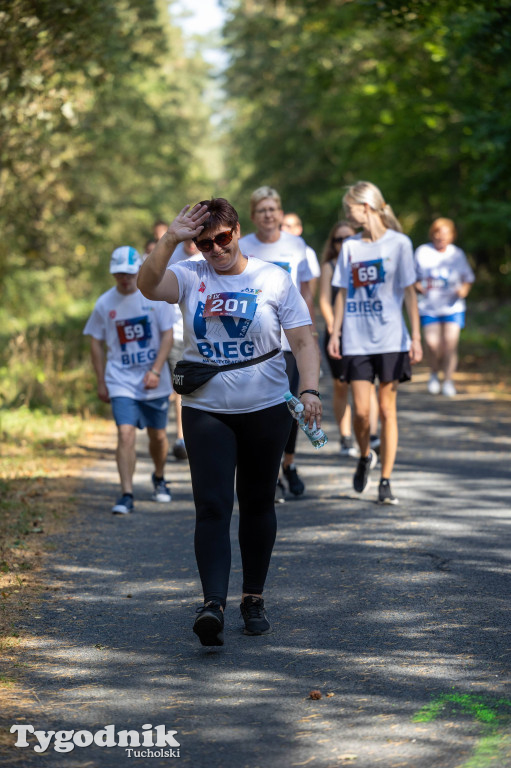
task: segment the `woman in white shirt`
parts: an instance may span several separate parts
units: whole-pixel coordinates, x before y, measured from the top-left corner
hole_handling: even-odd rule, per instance
[[[444,396],[453,397],[456,393],[453,377],[458,361],[458,347],[460,332],[465,324],[465,299],[469,292],[474,281],[474,274],[463,251],[453,244],[456,238],[456,229],[453,221],[446,218],[437,218],[428,230],[432,242],[419,246],[415,254],[417,277],[415,288],[419,295],[418,303],[420,317],[430,365],[430,376],[427,390],[432,394],[437,394],[441,391]],[[443,381],[440,385],[439,372],[443,373]]]
[[[379,381],[378,395],[381,426],[381,474],[378,495],[379,503],[392,504],[399,502],[390,489],[390,476],[394,465],[398,441],[397,410],[397,394],[398,384],[411,378],[410,363],[419,362],[422,358],[417,300],[414,285],[416,279],[411,240],[401,232],[399,223],[377,187],[369,182],[361,181],[348,188],[342,202],[349,218],[362,232],[344,241],[331,284],[339,288],[334,307],[334,323],[328,347],[329,354],[335,358],[344,357],[346,382],[351,383],[355,415],[354,428],[360,450],[360,458],[353,480],[354,490],[361,494],[368,485],[370,472],[378,459],[370,447],[369,419],[371,387],[377,377]],[[411,341],[402,313],[404,301],[411,326]],[[338,343],[342,329],[342,351]]]
[[[321,421],[321,404],[318,391],[319,355],[311,331],[311,320],[307,305],[285,270],[255,258],[247,259],[239,249],[240,227],[236,210],[223,198],[200,202],[190,210],[188,205],[182,210],[143,265],[139,277],[139,288],[146,297],[181,305],[184,330],[184,359],[190,362],[214,364],[220,370],[208,382],[182,397],[183,430],[189,459],[196,512],[195,551],[205,598],[193,627],[203,645],[223,645],[224,614],[231,561],[229,530],[236,486],[239,508],[239,539],[243,568],[243,581],[241,609],[247,635],[261,635],[270,630],[262,595],[276,534],[275,493],[281,455],[292,423],[283,395],[289,387],[281,344],[281,328],[283,328],[299,367],[305,418],[311,423]],[[191,237],[205,257],[203,261],[182,261],[165,269],[178,243]],[[223,365],[244,363],[244,367],[222,371]],[[268,353],[274,353],[264,361],[250,364]]]

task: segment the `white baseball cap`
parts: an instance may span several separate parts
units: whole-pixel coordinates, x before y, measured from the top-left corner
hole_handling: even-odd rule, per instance
[[[137,274],[140,268],[142,261],[140,256],[136,249],[130,246],[122,246],[115,249],[111,255],[110,270],[111,274],[121,273],[132,274]]]

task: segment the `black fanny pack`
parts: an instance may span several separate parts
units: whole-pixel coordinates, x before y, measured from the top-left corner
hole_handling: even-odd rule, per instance
[[[182,395],[191,393],[206,383],[214,376],[220,372],[251,366],[262,362],[276,355],[281,349],[275,349],[267,353],[252,359],[239,362],[222,365],[213,365],[204,363],[182,360],[178,361],[175,366],[172,378],[175,392]]]

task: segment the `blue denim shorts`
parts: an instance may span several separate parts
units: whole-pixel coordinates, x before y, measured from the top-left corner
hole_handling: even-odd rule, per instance
[[[446,323],[450,322],[457,323],[461,328],[465,328],[465,312],[463,311],[447,315],[435,317],[434,316],[424,315],[420,317],[421,326],[424,326],[435,323]]]
[[[169,403],[169,398],[167,396],[148,400],[138,400],[127,397],[115,397],[111,398],[111,403],[113,415],[117,426],[125,424],[129,424],[142,429],[149,427],[155,429],[166,429]]]

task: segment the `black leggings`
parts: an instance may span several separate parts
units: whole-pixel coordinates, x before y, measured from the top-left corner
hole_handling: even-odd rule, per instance
[[[285,351],[284,354],[286,366],[286,372],[289,382],[289,389],[293,395],[298,396],[299,380],[299,373],[295,357],[291,351]],[[294,454],[295,450],[298,430],[298,423],[296,419],[292,419],[291,429],[284,450],[285,454]]]
[[[182,409],[183,432],[190,465],[193,493],[196,510],[195,551],[205,601],[214,600],[225,606],[231,565],[230,523],[234,501],[234,480],[236,471],[236,489],[239,507],[239,540],[243,571],[243,593],[262,594],[276,536],[275,491],[281,458],[292,420],[287,405],[283,403],[263,410],[239,414],[209,412],[186,406]]]

